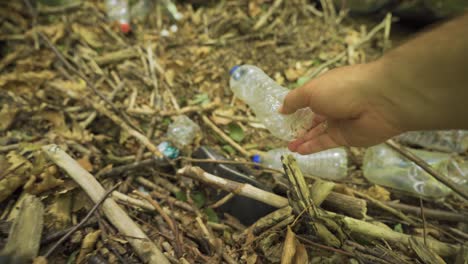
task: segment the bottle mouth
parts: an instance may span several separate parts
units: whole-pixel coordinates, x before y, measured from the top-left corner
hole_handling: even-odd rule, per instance
[[[232,76],[236,70],[241,66],[238,65],[233,66],[230,70],[229,73],[231,76]]]

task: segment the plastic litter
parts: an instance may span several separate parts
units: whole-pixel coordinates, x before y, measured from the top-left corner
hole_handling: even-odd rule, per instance
[[[237,97],[249,105],[257,117],[274,136],[284,140],[291,140],[301,136],[311,128],[314,114],[309,108],[303,108],[290,115],[281,115],[278,111],[285,97],[289,90],[279,85],[259,68],[251,65],[234,66],[230,72],[230,88]]]
[[[366,151],[363,162],[363,173],[365,178],[373,183],[422,196],[432,198],[439,198],[447,196],[451,193],[450,189],[435,179],[421,168],[414,163],[406,159],[389,147],[383,144],[381,144],[370,148]],[[458,184],[468,185],[468,163],[455,160],[454,157],[446,153],[425,151],[412,149],[411,152],[423,159],[437,171],[449,177]]]

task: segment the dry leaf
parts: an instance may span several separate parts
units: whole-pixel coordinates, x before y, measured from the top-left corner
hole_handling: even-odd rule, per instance
[[[7,103],[5,104],[4,104],[0,112],[0,132],[9,129],[9,128],[15,119],[18,109],[14,106]]]
[[[81,166],[82,167],[89,172],[91,172],[93,170],[93,166],[89,160],[89,157],[87,156],[86,156],[82,157],[83,158],[77,160],[77,161]]]
[[[296,252],[296,241],[294,232],[291,229],[288,225],[286,237],[284,243],[281,261],[282,264],[291,264],[293,263],[293,259]]]
[[[308,263],[308,254],[306,249],[304,245],[298,241],[297,243],[296,252],[293,263],[297,264]]]
[[[297,240],[295,233],[291,229],[289,225],[288,227],[284,243],[282,256],[281,260],[281,264],[299,264],[308,263],[308,255],[304,245]]]
[[[249,15],[252,17],[256,17],[260,12],[261,14],[262,9],[260,8],[258,3],[255,2],[257,1],[250,1],[248,5],[248,7]]]
[[[35,194],[39,194],[54,188],[62,184],[63,184],[63,180],[55,178],[55,174],[51,173],[47,171],[42,173],[39,176],[40,181],[36,182],[37,178],[35,176],[31,176],[31,179],[25,184],[24,188],[28,193]]]
[[[80,252],[76,260],[76,263],[84,263],[84,260],[87,254],[91,253],[93,250],[101,233],[101,229],[93,232],[86,235],[82,243]]]
[[[53,219],[53,223],[55,228],[59,230],[63,229],[68,226],[71,222],[72,197],[72,194],[69,192],[61,195],[57,195],[53,201],[48,212]]]
[[[386,189],[380,186],[376,185],[373,186],[363,192],[374,198],[381,201],[389,201],[390,199],[390,192]]]
[[[48,264],[47,259],[45,257],[41,256],[34,258],[33,263],[34,264]]]
[[[27,181],[27,177],[20,175],[14,174],[10,174],[5,178],[1,180],[0,181],[0,202],[2,202]]]
[[[222,117],[223,116],[232,116],[234,115],[234,109],[230,108],[224,109],[226,108],[218,108],[213,112],[212,117],[213,122],[217,124],[218,125],[226,125],[232,122],[232,120],[228,118]],[[221,116],[218,115],[223,115]]]
[[[277,72],[274,74],[274,78],[276,82],[280,85],[283,85],[284,84],[284,80],[285,80],[283,76],[280,72]]]

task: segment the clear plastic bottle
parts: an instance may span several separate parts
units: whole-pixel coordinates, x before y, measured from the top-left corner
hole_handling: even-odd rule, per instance
[[[126,0],[105,0],[105,2],[107,13],[108,16],[111,21],[117,21],[119,24],[120,28],[123,33],[127,33],[131,30],[130,23],[130,15],[128,1]]]
[[[136,0],[130,7],[130,16],[132,20],[139,19],[139,20],[143,20],[152,10],[154,2],[151,0]]]
[[[183,18],[183,16],[177,9],[176,5],[170,0],[162,0],[162,2],[166,8],[175,20],[177,21]]]
[[[414,163],[408,160],[392,149],[384,144],[381,144],[376,146],[368,148],[364,156],[363,165],[363,174],[366,179],[373,183],[422,196],[432,198],[441,198],[446,196],[451,193],[450,189],[436,180],[430,175]],[[446,175],[458,184],[464,185],[468,184],[468,163],[455,160],[452,156],[446,153],[417,150],[411,149],[411,152],[427,162],[437,171]]]
[[[413,131],[405,133],[401,135],[396,138],[399,142],[410,145],[414,145],[419,146],[430,149],[447,152],[455,152],[460,153],[465,152],[468,148],[468,130],[445,130],[443,131]]]
[[[200,127],[188,117],[184,115],[176,117],[173,123],[169,125],[167,133],[168,138],[178,147],[183,147],[192,143],[192,142],[196,136],[196,134],[200,132]]]
[[[314,114],[309,108],[300,109],[290,115],[283,115],[278,112],[280,106],[282,105],[283,101],[289,90],[279,85],[259,68],[251,65],[234,66],[230,72],[230,88],[237,97],[245,102],[253,111],[257,117],[274,136],[284,140],[291,140],[301,136],[311,128]]]
[[[286,148],[277,148],[269,151],[261,155],[260,162],[270,168],[282,170],[283,168],[281,160],[281,156],[288,155],[292,155],[296,160],[300,169],[304,174],[308,174],[326,179],[335,180],[339,180],[345,178],[348,174],[348,163],[347,152],[342,148],[335,148],[308,155],[301,155],[290,151]]]

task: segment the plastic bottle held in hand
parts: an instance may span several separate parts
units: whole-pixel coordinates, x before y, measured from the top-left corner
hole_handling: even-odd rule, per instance
[[[309,108],[300,109],[290,115],[281,115],[278,111],[284,100],[289,90],[279,85],[259,68],[250,65],[234,66],[230,72],[230,87],[236,97],[244,101],[253,111],[257,117],[273,135],[281,139],[290,141],[301,136],[311,128],[314,114]]]
[[[106,0],[105,3],[107,11],[107,14],[110,20],[118,22],[121,30],[123,33],[127,33],[131,30],[130,23],[130,15],[128,1],[126,0]]]
[[[178,147],[183,147],[192,143],[196,136],[200,131],[200,127],[188,117],[184,115],[176,117],[173,123],[169,125],[167,133],[168,138]]]
[[[382,144],[370,148],[366,151],[363,162],[363,174],[366,179],[373,183],[422,196],[430,198],[441,198],[450,194],[451,190],[447,187],[435,179],[421,168],[411,161],[408,160],[386,145]],[[411,152],[424,160],[437,171],[449,177],[457,184],[468,185],[468,164],[465,162],[458,162],[449,154],[438,152],[432,152],[412,149]]]
[[[397,137],[398,141],[405,144],[419,146],[430,149],[447,152],[454,152],[461,153],[465,152],[468,148],[468,130],[444,130],[442,131],[413,131],[405,133]]]
[[[348,161],[347,152],[342,148],[337,148],[331,149],[308,155],[301,155],[290,151],[286,148],[277,148],[269,151],[262,155],[261,156],[261,163],[269,167],[269,168],[282,170],[283,168],[280,156],[291,155],[295,158],[300,169],[304,174],[308,174],[325,179],[334,180],[339,180],[345,178],[348,174]]]

